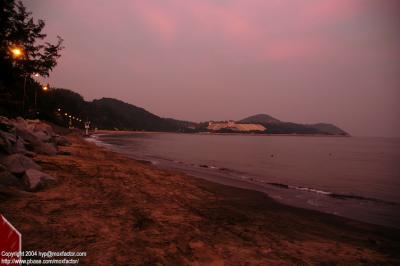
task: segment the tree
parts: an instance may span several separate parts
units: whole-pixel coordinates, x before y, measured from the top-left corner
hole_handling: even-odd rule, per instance
[[[43,76],[48,76],[50,71],[56,66],[57,62],[56,60],[60,57],[60,52],[63,48],[62,43],[63,41],[61,37],[57,36],[58,41],[55,45],[48,42],[39,42],[47,36],[42,31],[45,25],[44,21],[40,19],[36,22],[34,20],[31,12],[28,12],[22,2],[18,1],[19,2],[4,0],[0,0],[1,5],[0,16],[0,35],[1,45],[0,50],[1,60],[9,66],[16,66],[20,68],[24,74],[28,74],[37,73]],[[13,45],[22,47],[24,51],[24,56],[20,62],[20,64],[12,64],[13,59],[10,53],[10,49]]]
[[[57,65],[57,60],[60,56],[60,51],[64,48],[62,45],[63,39],[57,35],[57,42],[53,44],[45,41],[46,35],[42,32],[46,23],[42,20],[34,20],[31,12],[27,11],[21,1],[9,0],[0,0],[0,90],[3,95],[7,94],[9,98],[15,98],[19,94],[22,78],[28,78],[28,83],[35,84],[35,81],[31,77],[32,73],[37,73],[42,76],[49,76],[50,71]],[[22,52],[19,58],[13,57],[12,48],[14,47],[20,48]]]

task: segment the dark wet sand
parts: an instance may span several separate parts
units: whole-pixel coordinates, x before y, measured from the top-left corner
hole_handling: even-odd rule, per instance
[[[76,135],[69,135],[73,146],[61,148],[72,155],[38,156],[34,159],[42,166],[44,171],[60,179],[57,184],[40,192],[32,193],[0,189],[0,210],[23,234],[23,250],[86,251],[88,256],[80,260],[80,265],[278,265],[400,265],[400,230],[363,223],[313,211],[286,206],[276,202],[263,193],[221,185],[175,172],[159,170],[145,163],[139,162],[88,143]]]

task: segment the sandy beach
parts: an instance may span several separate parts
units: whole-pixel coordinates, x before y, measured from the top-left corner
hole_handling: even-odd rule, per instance
[[[400,265],[400,234],[398,230],[359,222],[313,211],[286,206],[276,202],[263,193],[220,185],[176,172],[159,170],[148,164],[130,159],[87,142],[77,134],[71,134],[66,137],[73,145],[60,148],[64,155],[51,156],[37,155],[34,159],[45,172],[58,179],[57,183],[39,192],[26,192],[15,189],[0,192],[0,210],[23,235],[23,250],[80,251],[87,252],[87,256],[81,259],[79,265],[366,265]]]

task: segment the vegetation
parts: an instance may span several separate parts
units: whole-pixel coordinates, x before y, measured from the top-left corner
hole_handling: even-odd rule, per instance
[[[104,98],[97,100],[89,101],[85,101],[81,95],[66,89],[54,89],[43,95],[39,104],[41,112],[40,117],[60,125],[68,126],[71,120],[72,126],[78,127],[82,127],[85,121],[90,121],[92,126],[101,129],[134,130],[159,131],[189,131],[190,127],[194,127],[195,123],[164,118],[162,118],[149,112],[144,109],[124,102],[116,99],[108,98]]]
[[[45,41],[46,35],[42,32],[45,25],[43,20],[34,20],[31,13],[27,11],[22,2],[11,0],[0,0],[0,88],[1,102],[0,113],[8,115],[18,115],[25,114],[25,111],[34,107],[34,100],[36,92],[40,93],[40,85],[31,77],[34,73],[45,77],[49,76],[50,71],[57,65],[57,60],[60,56],[60,52],[63,48],[62,44],[63,40],[58,35],[56,44]]]
[[[245,123],[257,123],[261,124],[268,129],[264,133],[271,134],[312,134],[335,135],[341,135],[346,136],[349,134],[338,127],[332,124],[323,123],[311,124],[301,124],[289,122],[285,122],[277,119],[265,114],[256,114],[258,115],[251,116],[241,120],[238,122]]]

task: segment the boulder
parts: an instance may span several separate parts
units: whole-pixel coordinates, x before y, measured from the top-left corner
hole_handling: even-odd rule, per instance
[[[45,142],[49,142],[51,140],[52,136],[47,133],[48,132],[42,131],[34,131],[33,133],[40,141]]]
[[[7,117],[1,116],[0,117],[0,124],[10,124],[10,122],[8,121],[10,121]]]
[[[41,154],[47,155],[51,155],[52,156],[57,154],[57,149],[55,145],[51,143],[40,143],[40,144],[33,147],[35,152]]]
[[[42,141],[35,135],[30,131],[25,128],[17,126],[16,127],[16,135],[20,138],[29,143],[33,147],[39,145]]]
[[[59,135],[55,135],[53,138],[53,142],[57,145],[62,146],[69,146],[72,144],[64,137]]]
[[[25,120],[21,118],[13,119],[8,119],[0,116],[0,122],[11,128],[8,132],[0,129],[0,153],[7,154],[18,153],[29,154],[28,150],[41,154],[50,155],[57,155],[57,149],[56,145],[70,145],[69,141],[62,137],[55,134],[51,126],[39,120]]]
[[[7,154],[13,153],[12,152],[12,141],[10,138],[11,133],[10,135],[9,133],[2,131],[0,131],[0,153]],[[14,139],[15,141],[15,138]]]
[[[6,187],[17,185],[19,184],[19,180],[6,169],[6,167],[0,164],[0,185],[2,185]]]
[[[57,150],[54,144],[41,141],[37,136],[37,135],[30,131],[26,129],[17,127],[17,135],[30,144],[28,145],[30,149],[37,153],[41,154],[50,155],[55,155],[57,154]]]
[[[16,137],[15,133],[6,132],[0,130],[0,153],[5,154],[10,154],[17,153],[28,154],[31,152],[27,151],[26,145],[27,147],[28,143],[21,138],[20,137]]]
[[[18,138],[16,142],[15,142],[13,147],[12,148],[13,153],[20,153],[25,155],[30,153],[29,150],[28,152],[25,145],[28,144],[23,140],[24,139]]]
[[[43,137],[48,138],[48,141],[52,136],[56,135],[55,134],[52,127],[50,125],[40,121],[41,120],[26,120],[27,122],[27,129],[35,133],[37,133],[41,135]]]
[[[5,131],[10,131],[13,127],[12,123],[11,122],[8,118],[1,116],[0,117],[0,130]]]
[[[49,185],[54,184],[57,180],[53,177],[47,174],[35,169],[28,169],[25,173],[23,180],[27,187],[27,190],[32,191],[36,191],[44,188],[48,186]]]
[[[14,174],[21,175],[29,169],[40,169],[42,168],[31,159],[21,154],[12,154],[2,158],[1,162],[5,167],[8,171]]]

